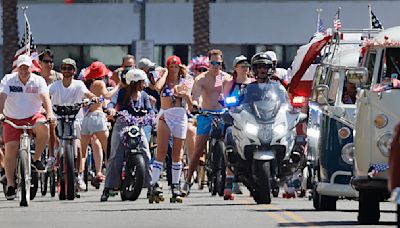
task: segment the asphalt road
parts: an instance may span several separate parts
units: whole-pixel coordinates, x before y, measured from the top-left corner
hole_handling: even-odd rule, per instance
[[[109,228],[120,227],[186,227],[231,227],[251,228],[256,227],[352,227],[395,227],[396,216],[395,211],[395,205],[389,202],[381,203],[381,221],[378,225],[370,226],[361,226],[356,223],[358,202],[346,200],[338,201],[336,212],[316,212],[308,198],[284,199],[282,197],[274,198],[271,205],[256,205],[243,186],[244,195],[237,195],[235,201],[225,201],[219,197],[212,197],[207,189],[200,191],[194,186],[189,198],[185,198],[183,204],[173,204],[169,203],[170,192],[165,190],[166,201],[159,204],[149,204],[146,198],[146,190],[142,191],[141,197],[135,202],[121,201],[119,196],[111,197],[108,202],[99,202],[101,191],[92,188],[87,192],[81,194],[81,198],[70,201],[59,201],[57,197],[52,198],[48,195],[44,196],[39,195],[32,201],[30,206],[26,208],[19,207],[19,200],[9,201],[5,200],[3,192],[0,193],[0,228],[19,227],[38,227],[42,228],[53,227],[62,228],[105,227]]]

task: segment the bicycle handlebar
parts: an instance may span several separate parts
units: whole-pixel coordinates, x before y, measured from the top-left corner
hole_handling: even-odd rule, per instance
[[[225,109],[212,111],[206,110],[200,110],[191,112],[192,115],[202,115],[207,116],[209,115],[220,116],[229,110],[227,108],[223,108]]]
[[[3,119],[1,119],[0,122],[4,122],[10,125],[16,129],[29,130],[30,130],[40,125],[48,124],[50,121],[51,120],[39,121],[37,122],[33,125],[23,125],[19,126],[14,123],[11,121],[5,118]]]

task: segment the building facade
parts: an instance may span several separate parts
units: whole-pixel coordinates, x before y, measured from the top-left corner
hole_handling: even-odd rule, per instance
[[[307,1],[289,0],[285,1],[259,0],[215,0],[210,2],[210,38],[211,48],[219,48],[224,52],[227,69],[231,70],[233,57],[243,54],[249,58],[256,52],[266,50],[272,50],[276,51],[281,66],[288,67],[296,54],[298,46],[308,42],[310,38],[316,30],[317,8],[323,9],[321,16],[325,29],[333,26],[333,19],[338,7],[341,7],[340,16],[342,23],[342,28],[349,29],[369,28],[369,18],[368,3],[372,4],[374,13],[386,28],[400,24],[400,5],[398,1],[339,1]],[[19,2],[20,6],[29,5],[27,13],[34,38],[39,50],[49,48],[54,51],[56,67],[64,57],[72,57],[78,61],[80,67],[88,66],[93,60],[101,60],[112,68],[121,64],[121,56],[127,53],[134,53],[134,42],[139,39],[140,25],[140,16],[133,0],[126,0],[80,1],[76,0],[27,0]],[[192,0],[148,0],[146,4],[145,33],[145,39],[154,42],[154,54],[153,59],[162,66],[167,56],[174,54],[181,56],[185,64],[191,57],[191,46],[193,42],[193,23]],[[24,24],[22,9],[18,13],[20,36],[23,32]],[[68,5],[64,2],[74,2]],[[0,49],[2,44],[2,39],[0,39]]]

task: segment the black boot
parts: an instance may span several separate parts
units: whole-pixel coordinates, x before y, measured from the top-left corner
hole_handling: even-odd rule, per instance
[[[110,193],[109,189],[108,188],[104,188],[103,192],[101,196],[101,200],[99,201],[103,202],[107,201],[109,197]]]
[[[170,200],[170,203],[182,203],[183,201],[183,195],[184,195],[181,190],[180,185],[181,184],[172,184],[171,186],[172,196]]]

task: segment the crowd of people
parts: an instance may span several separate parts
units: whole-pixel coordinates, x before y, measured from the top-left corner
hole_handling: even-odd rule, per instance
[[[0,117],[21,125],[46,119],[50,120],[50,125],[40,125],[33,130],[36,144],[35,153],[32,159],[32,167],[39,172],[44,171],[47,166],[57,165],[57,149],[60,145],[56,134],[57,116],[53,114],[52,105],[72,104],[81,102],[85,97],[99,102],[87,108],[82,108],[77,116],[74,124],[78,133],[77,141],[78,149],[77,157],[78,187],[82,190],[86,188],[83,176],[89,145],[92,149],[96,172],[95,177],[98,182],[104,182],[104,189],[101,196],[101,201],[107,201],[111,192],[121,186],[121,170],[123,165],[124,155],[119,131],[127,125],[120,117],[112,118],[116,112],[125,111],[130,113],[142,109],[156,116],[154,124],[149,124],[141,129],[143,149],[145,147],[146,174],[144,187],[149,188],[149,195],[158,195],[162,193],[159,183],[165,164],[167,153],[172,161],[170,168],[170,183],[173,197],[183,197],[188,195],[193,181],[193,175],[204,152],[210,134],[213,116],[191,115],[195,110],[214,111],[224,110],[224,99],[234,94],[239,95],[244,87],[250,83],[275,83],[282,84],[282,88],[287,85],[287,71],[277,67],[276,54],[271,51],[258,53],[249,60],[243,54],[233,60],[233,70],[231,74],[223,71],[224,60],[222,51],[216,49],[208,51],[208,56],[200,56],[193,58],[188,66],[183,65],[180,57],[173,55],[168,58],[164,69],[145,57],[137,62],[133,55],[123,56],[121,67],[111,72],[102,62],[96,61],[79,73],[75,60],[68,58],[63,59],[60,68],[60,73],[54,70],[54,54],[46,48],[39,56],[41,72],[32,72],[32,59],[26,55],[19,55],[15,71],[4,76],[0,84]],[[15,167],[21,132],[4,123],[2,127],[4,148],[0,153],[0,168],[6,172],[2,178],[7,178],[6,199],[15,199],[16,191],[14,180]],[[226,181],[224,193],[226,199],[233,199],[234,175],[228,166],[226,170]],[[149,144],[151,135],[157,133],[157,152],[151,155]],[[188,172],[184,180],[182,178],[184,145],[186,145]],[[46,165],[41,162],[41,155],[47,145],[49,154]],[[107,122],[113,118],[112,130]],[[105,173],[102,166],[106,167]]]

